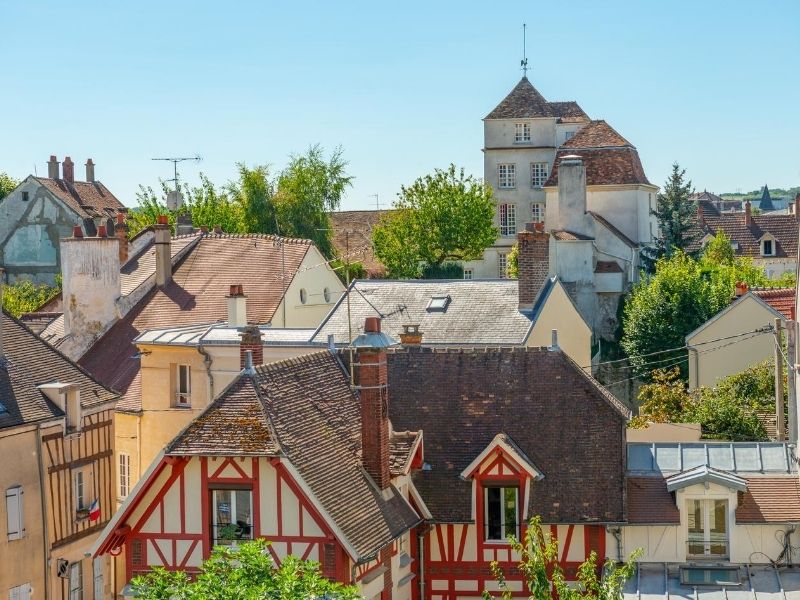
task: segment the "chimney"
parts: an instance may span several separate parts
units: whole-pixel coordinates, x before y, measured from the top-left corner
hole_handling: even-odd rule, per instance
[[[59,179],[59,163],[57,160],[55,155],[51,155],[48,164],[48,178],[53,179]]]
[[[74,183],[74,164],[69,156],[66,156],[62,164],[62,179],[72,184]]]
[[[172,279],[171,248],[171,234],[167,215],[159,215],[157,224],[154,227],[156,262],[156,286],[163,287]]]
[[[558,186],[557,217],[552,227],[556,229],[563,229],[586,235],[592,234],[587,229],[586,213],[587,209],[586,190],[586,171],[581,157],[576,155],[569,155],[562,158],[558,166]]]
[[[526,229],[517,233],[518,255],[518,310],[531,310],[536,296],[549,276],[549,234],[539,230],[538,224],[526,224]]]
[[[183,196],[179,191],[173,190],[168,192],[166,201],[167,207],[171,212],[176,212],[182,207],[183,203]]]
[[[247,367],[248,353],[253,365],[260,365],[264,363],[263,354],[263,347],[262,334],[258,325],[246,325],[240,334],[240,365],[243,370]]]
[[[400,335],[400,342],[404,345],[420,345],[422,340],[423,334],[419,329],[419,324],[403,324],[403,331]]]
[[[208,226],[200,226],[200,230],[203,235],[208,234],[209,230]]]
[[[228,327],[243,327],[247,325],[246,302],[246,297],[243,292],[243,286],[240,284],[231,284],[228,298]]]
[[[126,223],[124,213],[118,213],[116,219],[116,223],[114,227],[114,233],[119,245],[119,259],[120,265],[124,264],[128,259],[128,242],[127,237],[128,231],[128,227]]]
[[[95,182],[95,170],[94,172],[95,165],[90,157],[88,158],[85,166],[86,170],[86,181],[91,183]]]
[[[354,340],[353,345],[357,351],[356,365],[361,411],[362,462],[364,468],[370,475],[381,490],[387,489],[390,483],[389,460],[388,378],[386,347],[392,345],[392,339],[381,333],[381,323],[378,317],[369,317],[365,319],[364,332]]]
[[[560,351],[560,347],[558,341],[558,329],[551,329],[551,344],[548,348],[549,351]]]
[[[177,215],[176,220],[176,235],[185,235],[192,234],[194,231],[191,214],[187,211],[183,211]]]
[[[738,298],[744,295],[748,292],[749,288],[747,283],[739,281],[735,285],[735,297]]]
[[[751,202],[748,199],[745,203],[745,226],[749,228],[752,224]]]
[[[222,229],[220,225],[214,225],[213,229],[213,233],[219,235],[223,233]]]
[[[61,240],[60,248],[61,260],[65,333],[79,339],[94,340],[108,328],[118,317],[117,302],[121,294],[120,275],[120,267],[118,255],[118,243],[116,239],[100,235],[104,226],[98,227],[98,237],[84,237],[81,227],[77,225],[73,229],[73,236]]]

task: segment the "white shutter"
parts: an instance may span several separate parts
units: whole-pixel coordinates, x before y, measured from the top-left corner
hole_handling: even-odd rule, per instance
[[[9,600],[30,600],[31,596],[31,587],[29,583],[9,589]]]
[[[24,529],[22,494],[22,487],[15,487],[6,490],[7,533],[8,540],[15,540],[23,537]]]

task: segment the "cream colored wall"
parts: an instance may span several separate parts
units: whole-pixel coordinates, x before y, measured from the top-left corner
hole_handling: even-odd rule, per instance
[[[44,557],[45,548],[39,472],[39,458],[37,452],[37,426],[22,426],[0,430],[0,453],[3,463],[0,473],[0,536],[0,595],[8,594],[8,589],[27,583],[31,584],[34,599],[44,597]],[[23,494],[23,513],[25,533],[21,539],[8,541],[7,528],[5,490],[16,486],[22,486]]]
[[[696,442],[700,440],[701,434],[701,425],[698,423],[652,423],[648,427],[640,429],[628,428],[626,434],[627,442],[647,442],[654,443],[667,442],[671,443],[680,442]]]
[[[307,253],[297,272],[291,282],[284,298],[273,316],[272,323],[273,327],[306,328],[316,328],[327,315],[344,292],[345,288],[337,274],[326,264],[326,260],[313,245]],[[301,301],[300,289],[305,289],[307,293],[307,301],[304,305]],[[325,287],[329,290],[329,300],[325,302],[324,295]],[[284,305],[285,307],[285,323],[284,320]]]
[[[751,331],[772,324],[775,314],[752,296],[746,296],[737,301],[728,312],[687,340],[689,351],[689,383],[692,388],[715,385],[718,379],[740,372],[750,366],[773,356],[774,340],[773,334],[768,333],[749,338],[743,338],[732,344],[727,340],[702,345],[693,350],[694,345]]]
[[[118,507],[124,499],[119,497],[119,454],[124,453],[130,455],[130,489],[134,486],[148,466],[147,464],[142,464],[140,460],[139,448],[141,428],[141,417],[135,414],[115,412],[114,416],[115,436],[114,485],[114,493]]]
[[[527,342],[528,347],[551,346],[552,329],[558,329],[558,344],[570,358],[581,367],[591,365],[591,343],[592,333],[590,328],[582,318],[568,296],[560,282],[555,285],[542,309]]]

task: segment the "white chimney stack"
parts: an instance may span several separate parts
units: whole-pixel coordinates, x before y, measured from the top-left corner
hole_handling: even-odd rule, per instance
[[[158,287],[164,287],[172,278],[171,247],[171,234],[167,215],[158,215],[158,223],[154,226],[155,242],[156,266],[156,283]]]
[[[243,291],[243,286],[240,284],[231,284],[228,298],[228,327],[243,327],[247,325],[246,298]]]
[[[558,165],[558,187],[557,218],[551,226],[555,229],[559,229],[590,236],[592,232],[587,230],[588,225],[586,215],[587,206],[586,193],[586,169],[580,156],[574,155],[563,156]]]

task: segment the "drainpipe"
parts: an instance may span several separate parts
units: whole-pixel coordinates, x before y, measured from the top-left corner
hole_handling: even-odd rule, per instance
[[[622,538],[621,527],[615,527],[613,528],[609,528],[608,530],[613,536],[616,540],[617,544],[617,553],[618,557],[617,560],[619,564],[623,561]]]
[[[42,515],[43,526],[44,592],[44,596],[45,600],[49,600],[51,583],[49,570],[50,558],[49,532],[44,479],[45,475],[43,462],[44,458],[42,444],[42,424],[38,424],[36,432],[37,436],[37,444],[38,464],[40,488],[40,500]]]
[[[425,524],[421,529],[417,539],[418,547],[419,569],[419,582],[420,598],[425,599],[425,571],[424,562],[425,558],[424,553],[424,537],[431,531],[431,525]]]
[[[209,353],[203,348],[203,339],[211,330],[214,326],[212,325],[207,329],[199,339],[198,346],[198,351],[203,357],[204,364],[208,380],[209,395],[208,400],[209,405],[214,399],[214,388],[213,379],[211,371],[212,359]]]

